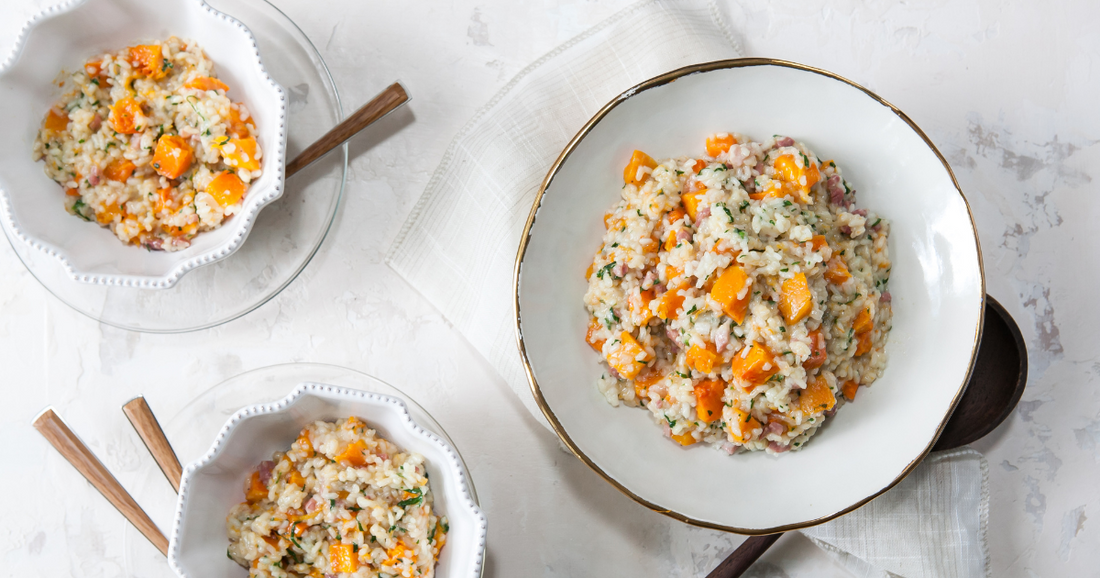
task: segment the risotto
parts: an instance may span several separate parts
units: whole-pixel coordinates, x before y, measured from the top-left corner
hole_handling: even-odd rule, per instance
[[[245,501],[234,507],[227,516],[228,557],[247,568],[251,577],[312,577],[346,576],[377,578],[391,576],[431,578],[448,530],[447,518],[435,515],[423,456],[405,451],[379,436],[355,416],[334,422],[316,422],[306,427],[286,453],[276,453],[271,461],[262,462],[245,483]]]
[[[255,139],[256,127],[247,107],[228,98],[229,87],[217,78],[213,64],[198,45],[171,36],[167,41],[135,46],[94,57],[58,84],[69,88],[62,100],[49,110],[32,148],[35,160],[44,160],[46,174],[61,185],[65,193],[65,208],[71,214],[110,229],[121,241],[154,250],[174,251],[187,248],[196,234],[217,228],[239,209],[251,181],[261,176],[262,152]]]
[[[621,198],[604,217],[607,230],[587,274],[589,285],[583,301],[591,317],[586,339],[608,366],[597,387],[610,404],[645,407],[668,437],[685,446],[703,442],[732,453],[745,449],[776,453],[799,449],[839,407],[880,376],[886,362],[884,347],[890,327],[888,221],[855,205],[855,192],[833,160],[823,160],[801,143],[780,135],[759,143],[743,135],[721,133],[706,139],[706,155],[657,161],[637,150],[625,168]]]

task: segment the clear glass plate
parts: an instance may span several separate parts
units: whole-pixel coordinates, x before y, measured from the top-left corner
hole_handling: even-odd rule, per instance
[[[455,448],[470,487],[471,496],[475,503],[479,502],[472,477],[456,446],[443,429],[417,402],[393,386],[361,372],[337,366],[312,363],[292,363],[261,368],[235,376],[203,392],[174,416],[158,415],[159,420],[182,465],[199,458],[207,451],[230,416],[242,407],[274,401],[284,397],[297,385],[306,381],[333,385],[388,395],[404,400],[414,421],[439,436]],[[177,496],[160,470],[150,458],[143,460],[147,465],[131,495],[165,533],[172,526]],[[174,576],[165,559],[129,522],[124,522],[124,555],[125,575],[145,578]]]
[[[186,273],[173,288],[157,290],[93,285],[72,280],[56,259],[15,239],[4,228],[10,244],[31,273],[56,297],[79,312],[105,324],[129,330],[156,333],[179,333],[212,327],[240,317],[270,300],[299,275],[320,247],[329,230],[340,204],[347,172],[347,146],[327,156],[287,181],[283,196],[261,211],[246,242],[230,257]],[[208,0],[211,6],[242,21],[255,35],[266,70],[288,92],[289,102],[287,156],[288,161],[341,120],[342,111],[337,89],[322,58],[305,34],[285,15],[269,3],[246,0]]]

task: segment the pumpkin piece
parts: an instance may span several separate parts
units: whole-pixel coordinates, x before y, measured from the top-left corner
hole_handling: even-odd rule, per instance
[[[316,453],[310,439],[308,430],[303,429],[299,436],[295,441],[299,450],[305,453],[309,456],[315,455]]]
[[[244,195],[247,189],[247,185],[238,177],[234,173],[226,172],[222,172],[213,179],[207,186],[205,190],[210,195],[223,207],[231,206],[239,202]]]
[[[179,178],[191,166],[194,156],[193,152],[185,139],[177,135],[164,135],[158,139],[151,165],[157,173],[169,179]]]
[[[676,279],[684,275],[683,269],[669,265],[666,265],[665,273],[666,279],[666,284],[670,284],[672,280]],[[687,283],[682,283],[680,288],[687,287]]]
[[[705,343],[704,347],[697,345],[692,345],[686,354],[685,359],[688,366],[702,373],[707,374],[712,373],[716,364],[721,360],[713,343]]]
[[[873,324],[869,309],[863,309],[858,313],[853,322],[852,328],[856,335],[861,335],[870,331],[873,329]]]
[[[44,124],[44,128],[47,130],[56,131],[62,131],[67,128],[69,121],[68,115],[53,108],[51,108],[47,114]]]
[[[683,304],[685,298],[681,291],[684,287],[682,286],[671,289],[663,294],[660,298],[658,303],[657,314],[661,319],[668,320],[676,317]]]
[[[836,402],[835,396],[826,383],[825,379],[819,376],[815,376],[808,380],[806,389],[802,391],[802,393],[797,403],[798,407],[804,415],[819,413],[830,410],[835,406]]]
[[[759,343],[752,343],[734,355],[731,364],[733,375],[753,386],[764,384],[780,370],[771,351],[765,346]]]
[[[173,193],[173,189],[169,187],[157,190],[156,203],[153,213],[166,213],[174,210]]]
[[[586,281],[590,280],[592,274],[594,269],[594,263],[590,263],[585,272],[585,277]]]
[[[827,280],[837,285],[841,285],[851,279],[851,275],[845,262],[838,256],[834,256],[828,261],[826,271],[824,275]]]
[[[669,224],[675,223],[681,219],[685,216],[685,211],[677,206],[671,210],[667,213]]]
[[[357,553],[353,551],[353,547],[349,544],[337,543],[329,546],[330,569],[332,573],[352,573],[357,571],[359,567],[359,562]],[[399,547],[403,548],[403,544],[398,541]]]
[[[103,66],[101,60],[89,60],[84,67],[85,72],[93,83],[101,87],[106,87],[106,83],[108,76],[106,69]]]
[[[227,166],[251,171],[259,169],[261,165],[257,154],[257,144],[255,138],[231,138],[223,137],[214,143],[213,147],[220,152]]]
[[[309,528],[308,524],[301,522],[297,522],[293,524],[291,529],[292,535],[297,538],[300,538]]]
[[[595,336],[600,329],[601,325],[597,319],[593,317],[589,324],[585,340],[592,348],[598,352],[602,352],[603,345],[607,341],[604,339],[599,339]]]
[[[732,407],[732,419],[727,425],[727,429],[733,442],[744,444],[752,438],[756,430],[762,427],[759,421],[748,413],[738,407]]]
[[[65,193],[67,196],[78,197],[82,196],[78,187],[73,187],[71,188],[66,188]]]
[[[183,226],[162,225],[162,229],[169,235],[175,237],[187,237],[193,234],[198,228],[198,219],[190,222]]]
[[[804,203],[809,203],[811,199],[809,194],[811,187],[820,180],[820,173],[816,165],[810,163],[808,167],[801,167],[794,155],[786,154],[779,157],[775,160],[773,165],[775,170],[776,178],[783,182],[783,189],[798,201]]]
[[[871,350],[872,346],[871,331],[857,335],[857,346],[855,354],[857,356],[863,355]]]
[[[798,273],[793,277],[784,281],[781,286],[780,296],[778,307],[784,318],[791,324],[797,323],[806,317],[812,310],[813,296],[808,286],[808,282],[804,273]]]
[[[357,440],[347,445],[339,454],[333,457],[338,462],[344,462],[357,467],[363,467],[368,462],[364,454],[369,450],[363,440]]]
[[[811,344],[811,355],[803,362],[802,367],[808,371],[821,367],[825,362],[827,357],[825,340],[822,331],[818,328],[808,334]]]
[[[681,434],[670,434],[670,437],[681,445],[686,447],[697,443],[697,440],[692,435],[690,431],[688,431]]]
[[[115,159],[107,165],[103,172],[104,176],[110,180],[120,182],[126,182],[132,175],[136,168],[134,163],[126,159]]]
[[[852,380],[848,380],[842,385],[841,390],[844,397],[849,401],[854,401],[859,385],[858,381]]]
[[[632,295],[628,298],[628,305],[633,315],[640,317],[639,325],[645,325],[654,315],[648,304],[654,299],[655,289],[648,289]]]
[[[630,160],[624,170],[624,181],[628,184],[640,186],[650,177],[650,172],[639,175],[641,167],[647,167],[653,169],[657,167],[657,163],[652,157],[641,151],[635,149]]]
[[[623,331],[620,335],[620,342],[607,356],[607,360],[610,366],[624,379],[634,379],[646,365],[643,361],[649,358],[645,350],[634,338],[629,332]]]
[[[220,90],[228,93],[229,87],[221,81],[215,78],[204,76],[200,76],[186,83],[183,87],[203,91]]]
[[[696,160],[692,167],[693,172],[696,174],[700,173],[702,170],[708,166],[706,161],[699,159],[701,160]]]
[[[144,118],[141,107],[134,99],[127,97],[119,100],[111,107],[110,120],[113,129],[117,132],[123,134],[133,134],[143,130]]]
[[[708,156],[715,157],[728,151],[734,144],[738,144],[736,139],[733,136],[726,133],[721,133],[709,136],[706,140],[706,151]]]
[[[698,420],[708,423],[721,417],[723,405],[722,397],[726,387],[725,383],[719,379],[708,379],[700,382],[693,387],[693,391],[696,398],[696,407]]]
[[[300,487],[304,489],[305,485],[305,482],[304,478],[298,470],[292,466],[291,467],[290,472],[287,479],[287,483],[295,485]]]
[[[227,132],[231,136],[238,138],[245,138],[250,135],[255,126],[252,115],[246,120],[241,120],[241,104],[235,104],[230,107]]]
[[[704,187],[703,189],[690,192],[686,192],[681,195],[681,199],[686,210],[686,212],[693,222],[695,221],[701,197],[708,191]]]
[[[751,288],[752,280],[739,265],[732,265],[724,270],[714,283],[710,291],[710,296],[721,305],[723,312],[739,325],[743,323],[748,311],[749,302],[752,294]]]
[[[637,397],[641,398],[648,397],[647,392],[648,388],[662,380],[666,376],[655,370],[648,370],[638,375],[634,380],[634,388]]]
[[[664,243],[664,247],[665,251],[670,251],[676,247],[679,243],[677,235],[678,231],[674,229],[670,231],[668,237]]]
[[[141,45],[130,47],[128,59],[134,71],[141,75],[157,80],[164,78],[172,66],[170,62],[163,57],[161,44]]]
[[[249,479],[249,483],[246,489],[246,501],[251,504],[262,501],[268,497],[268,490],[261,480],[259,471],[254,471]]]
[[[825,235],[814,235],[811,239],[811,247],[813,251],[819,251],[827,245],[827,241]]]
[[[115,204],[107,206],[96,212],[96,219],[99,224],[104,225],[112,223],[116,217],[121,217],[123,212],[120,206],[116,202]]]

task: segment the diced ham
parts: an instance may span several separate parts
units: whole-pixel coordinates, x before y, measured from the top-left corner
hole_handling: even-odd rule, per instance
[[[102,125],[103,117],[97,112],[89,124],[89,128],[92,132],[96,132],[100,129]]]
[[[100,170],[98,166],[93,166],[92,169],[87,177],[88,182],[90,186],[97,186],[101,181],[101,175]]]
[[[311,514],[316,511],[320,508],[322,503],[322,499],[318,496],[313,496],[306,502],[305,506],[305,510],[307,514]]]
[[[609,368],[609,372],[613,378],[617,379],[622,379],[621,375],[613,368]]]
[[[838,408],[835,406],[823,413],[825,418],[829,418],[833,417],[836,413]]]
[[[880,295],[880,300],[884,303],[889,303],[892,301],[892,297],[889,291],[885,291]]]
[[[617,277],[621,278],[625,276],[628,268],[626,263],[619,263],[613,270],[613,274]]]
[[[701,209],[697,212],[697,218],[696,216],[695,226],[697,229],[701,227],[702,221],[710,216],[711,211],[709,206]]]
[[[259,464],[259,468],[258,469],[261,482],[266,486],[270,480],[274,466],[274,462],[270,460],[265,460]]]
[[[841,183],[841,176],[833,174],[827,181],[826,186],[829,193],[831,202],[836,205],[844,205],[844,189]]]
[[[729,343],[730,339],[729,340],[730,327],[729,323],[722,323],[714,332],[713,336],[713,341],[716,347],[716,351],[720,353],[724,352]]]
[[[773,452],[780,453],[788,451],[790,449],[788,445],[785,445],[775,441],[771,441],[768,446]]]
[[[787,426],[781,422],[777,420],[769,421],[766,427],[765,434],[770,434],[783,435],[787,430]]]
[[[846,225],[842,225],[839,229],[843,233],[847,235],[851,235],[852,231],[850,226]]]
[[[857,210],[852,210],[851,213],[854,214],[862,216],[866,218],[868,214],[868,213],[867,209],[855,209]]]
[[[642,289],[644,290],[652,287],[657,279],[656,274],[654,270],[650,269],[646,273],[642,282]]]
[[[150,250],[163,250],[163,239],[159,238],[153,238],[145,243],[145,247]]]

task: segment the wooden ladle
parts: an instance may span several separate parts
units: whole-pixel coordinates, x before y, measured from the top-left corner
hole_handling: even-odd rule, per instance
[[[1019,402],[1027,381],[1027,351],[1019,328],[1004,308],[994,299],[987,295],[985,321],[977,359],[965,391],[939,438],[932,449],[937,451],[954,449],[973,442],[989,433],[1007,418]],[[736,578],[748,569],[762,554],[778,540],[782,533],[749,537],[706,577],[709,578]]]

